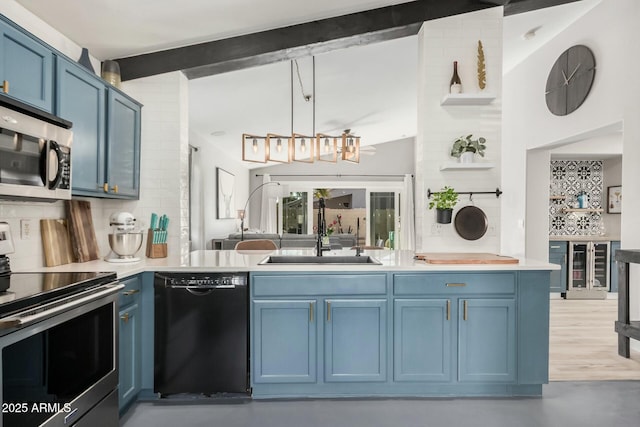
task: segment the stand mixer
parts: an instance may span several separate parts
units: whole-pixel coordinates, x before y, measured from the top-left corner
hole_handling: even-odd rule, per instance
[[[110,215],[110,224],[112,230],[108,237],[110,247],[112,252],[104,259],[109,262],[122,263],[139,262],[140,258],[134,256],[141,247],[143,239],[143,232],[137,227],[135,218],[131,213],[125,212],[118,212]]]

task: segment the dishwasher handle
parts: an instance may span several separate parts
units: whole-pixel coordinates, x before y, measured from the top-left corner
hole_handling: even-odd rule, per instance
[[[212,285],[214,284],[208,285],[179,285],[170,285],[167,287],[174,289],[200,290],[203,289],[211,290],[220,289],[235,289],[236,287],[245,286],[245,285],[228,284]]]

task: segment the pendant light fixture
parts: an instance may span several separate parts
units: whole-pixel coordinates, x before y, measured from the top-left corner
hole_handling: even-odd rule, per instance
[[[352,134],[350,129],[346,129],[341,136],[334,136],[315,132],[316,108],[315,77],[315,56],[312,56],[312,94],[305,94],[302,80],[297,60],[290,60],[290,68],[291,122],[291,136],[269,133],[265,136],[246,134],[242,134],[242,159],[249,162],[264,163],[271,161],[281,163],[299,162],[312,163],[316,160],[326,162],[337,163],[338,153],[341,152],[341,159],[358,164],[360,156],[360,137]],[[294,70],[294,66],[303,99],[307,102],[312,102],[312,134],[308,135],[294,132]]]

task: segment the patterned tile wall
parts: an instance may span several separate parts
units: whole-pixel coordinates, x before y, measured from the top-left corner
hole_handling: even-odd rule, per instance
[[[562,212],[566,208],[578,208],[578,195],[585,193],[587,200],[583,207],[597,209],[602,208],[603,190],[603,161],[551,161],[550,171],[549,235],[597,235],[601,233],[602,223],[602,213],[586,213]]]

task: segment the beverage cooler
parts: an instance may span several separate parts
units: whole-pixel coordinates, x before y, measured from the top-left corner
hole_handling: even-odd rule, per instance
[[[568,299],[605,299],[609,290],[610,285],[609,280],[610,253],[609,242],[590,242],[569,242],[569,260],[568,283],[566,297]]]

